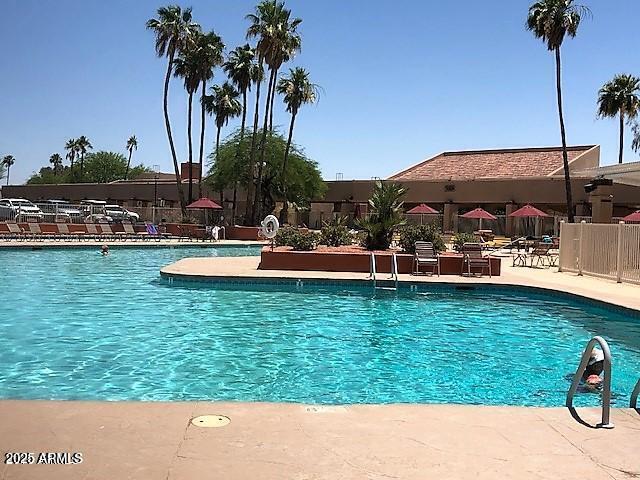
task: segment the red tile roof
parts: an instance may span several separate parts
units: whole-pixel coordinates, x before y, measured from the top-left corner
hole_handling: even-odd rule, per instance
[[[431,180],[454,179],[510,178],[525,177],[541,177],[548,176],[563,166],[562,151],[561,147],[551,147],[547,148],[530,148],[450,152],[445,152],[393,175],[388,179],[395,180]],[[570,162],[594,146],[575,146],[568,148],[568,157]]]

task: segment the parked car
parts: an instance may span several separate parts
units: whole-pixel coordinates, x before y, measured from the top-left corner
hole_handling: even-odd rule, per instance
[[[79,222],[83,217],[83,213],[78,208],[73,206],[66,201],[62,200],[47,200],[46,204],[48,208],[46,208],[45,216],[52,217],[53,221]]]
[[[105,214],[104,208],[107,203],[106,201],[98,200],[82,200],[80,203],[81,208],[84,216],[95,214]]]
[[[133,223],[139,221],[139,216],[137,213],[129,211],[123,207],[115,204],[109,204],[104,206],[105,214],[111,217],[116,221],[122,222],[123,221],[130,221]]]
[[[41,209],[28,200],[20,198],[9,198],[5,199],[0,199],[0,218],[6,220],[29,221],[35,221],[39,222],[44,219],[44,215]]]
[[[104,214],[91,214],[84,218],[84,223],[113,223],[113,218]]]

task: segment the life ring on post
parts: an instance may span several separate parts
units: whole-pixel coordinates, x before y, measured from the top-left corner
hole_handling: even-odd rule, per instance
[[[264,237],[268,239],[273,241],[279,229],[279,222],[277,218],[273,215],[268,215],[261,223],[261,232]]]

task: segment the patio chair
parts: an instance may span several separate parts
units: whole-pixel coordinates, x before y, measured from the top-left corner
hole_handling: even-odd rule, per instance
[[[43,233],[38,223],[28,222],[28,229],[27,235],[33,240],[43,241],[50,238],[50,234]]]
[[[129,238],[135,241],[137,241],[140,237],[141,239],[141,235],[136,232],[132,224],[127,222],[123,222],[122,225],[125,233],[121,234],[119,231],[118,235],[124,235],[120,238]]]
[[[150,239],[154,239],[159,242],[164,238],[168,238],[168,236],[161,234],[158,230],[156,225],[150,223],[146,223],[145,226],[146,232],[139,234],[145,238]]]
[[[93,223],[87,223],[86,226],[86,230],[87,230],[86,234],[84,233],[79,234],[82,236],[86,236],[87,240],[88,240],[92,239],[97,241],[98,240],[102,237],[102,235],[97,229],[97,225]]]
[[[6,241],[14,240],[18,240],[23,241],[25,238],[23,229],[16,223],[12,222],[7,222],[6,224],[8,231],[5,237]]]
[[[530,262],[530,266],[533,267],[535,259],[537,267],[541,264],[544,268],[545,264],[545,259],[547,262],[547,266],[551,267],[555,262],[550,250],[554,247],[552,243],[543,243],[541,242],[534,246],[533,251],[529,254]]]
[[[479,268],[480,277],[483,275],[485,267],[487,268],[489,277],[492,277],[490,258],[482,255],[482,246],[478,243],[464,243],[462,249],[463,258],[461,275],[464,275],[466,265],[466,272],[468,276],[471,276],[474,269]]]
[[[58,238],[62,240],[70,241],[74,239],[74,238],[79,241],[81,238],[81,234],[74,232],[73,233],[70,231],[67,223],[59,223],[55,225],[57,225],[58,231]]]
[[[414,266],[414,274],[419,275],[421,265],[426,265],[427,267],[431,266],[431,276],[437,271],[437,275],[440,276],[440,260],[439,256],[435,250],[432,242],[427,242],[419,241],[415,243]]]
[[[102,237],[106,240],[113,239],[111,240],[122,239],[126,239],[124,232],[119,232],[117,233],[112,230],[110,225],[107,223],[102,223],[104,224],[100,224],[101,231],[102,233]]]

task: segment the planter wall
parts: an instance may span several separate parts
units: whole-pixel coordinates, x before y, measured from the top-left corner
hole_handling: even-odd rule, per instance
[[[226,226],[226,238],[234,240],[241,240],[254,241],[259,240],[258,234],[260,230],[260,227],[233,226],[232,226]]]

